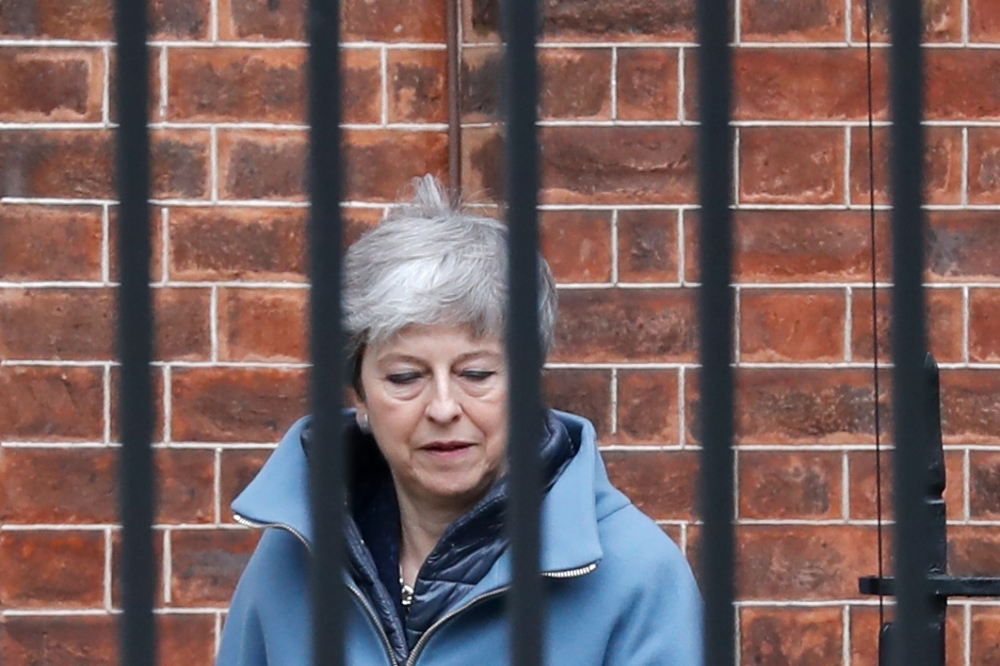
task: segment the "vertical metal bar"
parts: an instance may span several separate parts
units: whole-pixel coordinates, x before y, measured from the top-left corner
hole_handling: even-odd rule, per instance
[[[119,125],[117,132],[116,175],[119,200],[119,238],[120,286],[118,292],[118,348],[121,364],[122,449],[120,455],[120,511],[123,533],[121,573],[123,614],[120,625],[121,659],[124,666],[153,666],[156,658],[156,638],[153,608],[157,578],[154,557],[152,526],[155,508],[155,476],[151,443],[153,424],[153,402],[150,366],[153,350],[153,316],[149,283],[151,250],[150,211],[149,204],[150,178],[148,120],[148,69],[146,1],[140,0],[117,0],[115,14]]]
[[[894,651],[895,666],[918,666],[927,662],[929,651],[928,633],[931,611],[926,578],[930,549],[924,523],[923,496],[928,477],[925,402],[924,362],[926,346],[922,282],[923,264],[922,250],[924,225],[922,208],[924,143],[922,127],[923,62],[920,43],[922,32],[921,3],[911,0],[892,0],[890,7],[891,51],[891,98],[892,118],[891,173],[894,285],[893,296],[893,399],[895,419],[895,483],[897,594],[897,629]]]
[[[733,479],[734,388],[731,364],[733,344],[732,235],[732,214],[731,210],[733,133],[730,124],[731,103],[730,10],[728,0],[697,0],[699,87],[699,193],[702,210],[700,241],[701,282],[699,312],[701,362],[701,388],[700,423],[702,443],[700,497],[704,528],[701,551],[705,605],[705,663],[714,666],[730,666],[735,660]]]
[[[461,152],[462,143],[461,120],[461,50],[458,0],[446,0],[446,10],[448,105],[449,184],[449,196],[454,203],[460,200],[462,193],[462,175]]]
[[[539,446],[542,434],[540,376],[542,361],[538,313],[538,231],[537,210],[539,181],[537,121],[538,75],[535,40],[538,21],[536,0],[504,0],[503,5],[503,24],[507,45],[505,60],[507,150],[505,167],[508,204],[510,266],[509,271],[510,306],[507,344],[509,363],[510,401],[509,452],[511,463],[511,496],[508,527],[512,543],[513,582],[508,609],[511,629],[512,663],[518,666],[540,666],[543,662],[545,610],[539,568],[542,485]]]
[[[341,324],[341,235],[342,223],[340,206],[343,178],[340,123],[341,69],[339,39],[339,0],[310,0],[308,7],[310,123],[309,184],[311,203],[309,220],[311,353],[312,365],[310,380],[311,409],[317,444],[310,458],[310,484],[314,533],[312,560],[313,645],[315,666],[341,666],[344,662],[344,645],[347,593],[342,577],[344,553],[345,458],[340,430],[344,365],[344,340]]]

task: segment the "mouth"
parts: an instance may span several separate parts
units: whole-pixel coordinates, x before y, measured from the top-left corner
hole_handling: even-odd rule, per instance
[[[473,443],[460,441],[445,441],[443,442],[432,442],[422,447],[421,450],[433,456],[445,458],[456,457],[476,446]]]

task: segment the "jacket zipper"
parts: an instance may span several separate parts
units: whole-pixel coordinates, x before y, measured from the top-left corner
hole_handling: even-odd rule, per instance
[[[374,610],[362,593],[355,585],[347,580],[346,585],[365,610],[381,639],[392,666],[399,666],[399,662],[396,660],[392,646]],[[239,523],[245,526],[258,529],[271,527],[285,530],[299,539],[310,553],[312,552],[311,546],[302,534],[287,524],[281,523],[262,523],[250,520],[234,512],[234,519]]]
[[[511,586],[507,585],[480,595],[461,607],[445,615],[429,627],[418,640],[406,661],[405,666],[413,666],[426,643],[434,632],[451,619],[482,602],[510,591]],[[399,662],[395,658],[391,644],[375,612],[359,589],[348,581],[347,586],[365,609],[382,640],[386,652],[393,666],[399,666]],[[263,528],[272,527],[285,530],[297,537],[311,554],[311,547],[303,535],[289,525],[282,523],[260,523],[246,518],[241,515],[233,513],[235,521],[250,528]],[[597,570],[597,561],[587,565],[569,570],[541,572],[542,577],[554,579],[568,579],[582,576]]]
[[[411,652],[404,666],[413,666],[426,643],[434,632],[449,620],[484,601],[510,591],[511,585],[507,585],[485,593],[473,599],[461,607],[445,615],[433,624],[423,633]],[[555,579],[566,579],[578,577],[591,573],[597,568],[598,564],[594,562],[584,566],[569,570],[546,572],[540,572],[543,577]]]

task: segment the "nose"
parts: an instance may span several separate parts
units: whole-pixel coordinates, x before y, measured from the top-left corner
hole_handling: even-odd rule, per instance
[[[441,424],[447,424],[453,422],[460,416],[462,409],[454,393],[449,377],[438,377],[434,383],[433,394],[427,406],[426,413],[431,420]]]

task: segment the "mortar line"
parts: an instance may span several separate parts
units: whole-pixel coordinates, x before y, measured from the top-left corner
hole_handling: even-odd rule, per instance
[[[112,559],[113,555],[112,538],[112,531],[109,526],[103,529],[105,545],[104,579],[103,592],[103,600],[104,608],[108,611],[112,610],[113,606],[112,590],[113,572]]]
[[[686,76],[685,75],[685,55],[686,51],[683,47],[678,50],[678,91],[677,96],[678,120],[683,124],[686,120],[685,97]]]
[[[971,297],[969,285],[963,285],[962,289],[963,305],[963,361],[970,364],[970,347],[971,325]]]
[[[219,286],[213,286],[210,291],[210,330],[211,352],[211,360],[214,364],[219,361],[219,333],[218,328],[219,314],[218,310],[219,306]]]
[[[965,603],[963,611],[964,626],[963,631],[964,640],[963,659],[965,666],[972,666],[971,657],[972,627],[972,607],[970,603]]]
[[[106,446],[111,444],[111,403],[113,398],[111,387],[111,365],[108,363],[103,365],[103,375],[102,379],[103,385],[103,439]]]
[[[102,232],[101,253],[101,282],[105,285],[110,284],[110,205],[105,203],[101,207],[102,212],[101,219]]]
[[[214,203],[219,202],[219,168],[218,145],[218,128],[212,125],[209,130],[210,134],[210,171],[211,169],[210,184],[211,189],[210,196],[210,201]]]
[[[611,116],[611,120],[617,120],[618,116],[618,103],[617,90],[618,68],[618,47],[616,46],[611,48],[610,83],[610,94]]]
[[[678,403],[680,428],[679,437],[679,446],[682,450],[687,447],[687,436],[686,401],[685,395],[686,387],[686,369],[682,367],[678,369]]]
[[[162,592],[165,604],[172,604],[171,582],[172,574],[172,548],[171,529],[168,528],[163,531],[163,571]]]
[[[214,43],[219,41],[219,32],[220,22],[218,0],[210,0],[210,18],[211,22],[210,35],[210,40]]]
[[[962,133],[961,194],[960,202],[964,206],[969,205],[969,165],[970,155],[969,146],[970,140],[968,127],[963,127],[961,131]]]
[[[845,288],[845,321],[843,341],[844,347],[844,361],[848,363],[852,362],[853,358],[852,340],[853,320],[853,288],[849,286]]]
[[[843,519],[845,523],[851,521],[850,508],[850,471],[849,452],[844,451],[842,455],[842,477],[841,490],[842,494],[841,505]]]
[[[169,266],[170,254],[169,250],[170,240],[170,209],[165,206],[162,210],[161,224],[162,222],[160,255],[161,265],[161,281],[165,284],[169,283],[170,279]]]
[[[222,521],[221,496],[221,469],[222,447],[215,447],[214,466],[213,494],[214,498],[214,521],[216,525],[221,525]]]
[[[852,128],[845,125],[844,132],[844,163],[843,174],[844,182],[843,186],[844,204],[848,206],[852,204],[851,185],[852,147]]]
[[[110,102],[111,68],[110,47],[105,45],[102,49],[104,64],[104,75],[102,98],[101,126],[107,127],[110,123]]]
[[[963,453],[963,474],[964,478],[963,499],[963,515],[964,519],[967,523],[971,521],[971,450],[967,447]]]
[[[620,278],[619,251],[619,214],[618,209],[613,209],[611,215],[611,285],[618,285]]]
[[[852,661],[851,646],[851,629],[850,606],[844,605],[842,611],[842,622],[843,626],[842,641],[842,661],[845,666],[851,666]]]
[[[161,47],[159,68],[160,76],[160,97],[158,110],[161,119],[166,120],[168,112],[169,85],[168,46]]]
[[[386,128],[389,124],[389,81],[388,52],[384,45],[380,50],[381,97],[381,126]]]
[[[611,375],[610,399],[611,405],[611,424],[610,426],[612,434],[617,434],[618,430],[618,368],[611,368]]]
[[[172,366],[168,364],[163,366],[163,396],[162,400],[163,404],[163,439],[166,446],[172,446]]]
[[[971,26],[970,5],[969,0],[962,0],[961,10],[962,30],[962,39],[961,44],[966,47],[970,46],[971,34]]]

